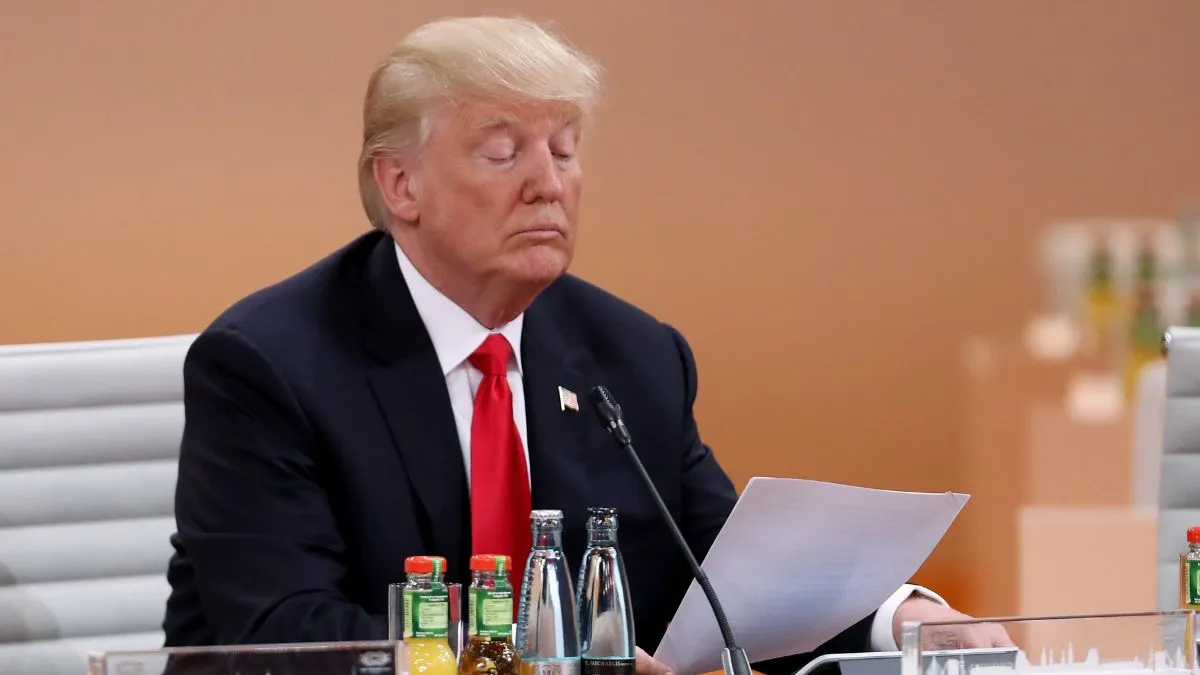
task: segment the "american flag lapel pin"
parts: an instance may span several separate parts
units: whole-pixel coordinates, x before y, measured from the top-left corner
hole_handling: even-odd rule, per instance
[[[569,409],[576,412],[579,411],[577,394],[559,385],[558,392],[561,410],[565,411]]]

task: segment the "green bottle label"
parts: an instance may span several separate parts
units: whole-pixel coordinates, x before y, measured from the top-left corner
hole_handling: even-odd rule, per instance
[[[470,599],[468,613],[469,634],[473,636],[504,639],[511,637],[513,616],[513,594],[511,588],[494,589],[472,588],[469,591]]]
[[[1186,577],[1186,586],[1184,590],[1184,597],[1185,603],[1191,606],[1200,605],[1200,560],[1192,560],[1190,559],[1185,561]]]
[[[449,606],[448,593],[444,586],[438,585],[431,590],[404,590],[405,638],[448,638]]]

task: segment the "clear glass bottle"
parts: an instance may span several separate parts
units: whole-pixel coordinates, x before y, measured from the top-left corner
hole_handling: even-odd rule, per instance
[[[459,675],[518,675],[520,659],[512,640],[513,590],[508,577],[511,561],[508,556],[479,554],[470,558],[471,582],[468,592],[468,640],[459,659]]]
[[[522,675],[579,675],[580,664],[574,595],[569,571],[561,543],[563,513],[558,510],[535,510],[531,512],[532,545],[522,582],[516,630],[516,644],[521,660]]]
[[[449,607],[449,595],[444,579],[445,559],[437,556],[416,556],[405,559],[406,580],[403,592],[404,610],[404,641],[409,673],[413,675],[457,675],[457,661],[448,641]]]
[[[583,675],[633,675],[635,662],[635,639],[632,606],[623,560],[617,546],[618,515],[616,508],[588,508],[588,544],[580,569],[578,589],[578,621],[580,632],[581,668]]]

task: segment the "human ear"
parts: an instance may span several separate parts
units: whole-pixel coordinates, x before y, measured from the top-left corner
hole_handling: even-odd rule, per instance
[[[374,177],[384,203],[393,217],[405,222],[414,223],[418,221],[420,211],[418,203],[419,192],[418,177],[413,164],[392,156],[378,156],[373,161],[373,169]]]

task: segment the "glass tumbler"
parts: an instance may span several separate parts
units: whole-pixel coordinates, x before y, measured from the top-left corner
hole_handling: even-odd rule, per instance
[[[461,653],[465,628],[463,621],[463,606],[462,585],[458,583],[446,583],[449,599],[449,611],[448,638],[450,646],[457,658]],[[389,585],[388,598],[388,640],[397,641],[403,641],[405,617],[403,595],[404,583],[394,583]]]

